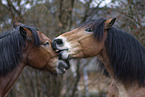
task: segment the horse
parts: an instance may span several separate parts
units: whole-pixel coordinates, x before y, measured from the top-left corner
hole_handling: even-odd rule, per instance
[[[52,46],[57,53],[59,53],[59,57],[63,59],[84,58],[96,56],[103,62],[112,79],[112,86],[109,86],[115,88],[111,90],[113,90],[117,89],[116,92],[118,92],[116,96],[114,96],[115,94],[110,95],[109,93],[107,97],[145,97],[145,49],[143,45],[132,35],[129,33],[112,26],[115,22],[117,18],[104,19],[106,18],[100,18],[98,19],[89,21],[84,23],[75,29],[66,33],[62,34],[54,39],[52,43]]]
[[[66,62],[58,60],[57,55],[53,50],[51,44],[52,41],[44,34],[37,29],[33,27],[30,27],[18,22],[14,22],[13,26],[15,27],[11,30],[3,32],[0,36],[0,97],[5,97],[10,89],[13,85],[19,76],[25,66],[29,66],[35,69],[51,72],[49,73],[53,74],[60,73],[64,73],[67,66]]]

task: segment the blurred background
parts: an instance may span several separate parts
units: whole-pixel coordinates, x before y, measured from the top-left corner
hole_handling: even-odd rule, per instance
[[[0,0],[0,32],[7,30],[12,28],[13,21],[17,21],[37,28],[44,33],[51,39],[63,33],[73,29],[78,25],[86,21],[103,17],[106,18],[116,17],[117,19],[115,23],[115,26],[132,34],[145,46],[145,0]],[[38,71],[33,69],[29,67],[25,67],[25,68],[13,87],[9,92],[7,97],[106,97],[108,86],[111,80],[103,74],[103,69],[100,69],[99,63],[96,57],[93,58],[76,60],[72,60],[71,65],[71,69],[67,71],[64,75],[59,75],[56,77],[46,72]]]

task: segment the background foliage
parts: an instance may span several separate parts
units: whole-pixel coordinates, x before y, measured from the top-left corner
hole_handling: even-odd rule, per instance
[[[0,32],[12,28],[13,21],[18,21],[28,25],[34,26],[44,33],[51,39],[52,39],[60,34],[68,31],[74,28],[79,24],[88,20],[94,19],[102,17],[108,18],[115,17],[117,18],[115,26],[132,34],[145,46],[145,0],[113,0],[106,4],[106,0],[0,0]],[[26,67],[14,86],[9,93],[7,97],[105,97],[107,92],[107,88],[110,82],[110,78],[104,76],[98,68],[98,63],[94,63],[98,59],[94,58],[92,59],[88,59],[76,60],[72,62],[72,68],[63,75],[59,75],[55,77],[46,72],[37,71],[29,67]]]

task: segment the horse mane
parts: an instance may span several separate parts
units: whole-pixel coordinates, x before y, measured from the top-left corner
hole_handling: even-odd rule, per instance
[[[118,29],[114,27],[110,27],[112,28],[108,29],[108,34],[107,38],[105,42],[106,50],[109,57],[109,59],[113,68],[114,73],[116,77],[122,80],[130,80],[131,82],[137,80],[140,86],[145,85],[145,53],[145,49],[139,42],[135,37],[128,33]]]
[[[110,64],[112,66],[115,77],[120,80],[125,81],[127,80],[132,82],[137,80],[140,86],[144,86],[145,84],[145,49],[139,42],[135,37],[128,33],[124,31],[118,29],[114,27],[110,27],[112,28],[108,29],[108,33],[107,38],[105,42],[105,46],[107,54],[109,58]],[[91,23],[92,25],[88,27],[92,28],[93,34],[93,35],[97,40],[101,40],[104,34],[104,23],[106,19],[102,18],[96,20]]]
[[[22,59],[23,47],[25,47],[26,43],[26,39],[22,34],[21,36],[20,29],[19,31],[20,26],[23,27],[28,28],[32,33],[34,41],[34,45],[38,45],[40,44],[40,40],[35,28],[22,25],[21,25],[17,27],[15,29],[4,32],[3,31],[1,35],[0,36],[0,76],[3,76],[7,74],[11,71],[18,66],[19,63]]]

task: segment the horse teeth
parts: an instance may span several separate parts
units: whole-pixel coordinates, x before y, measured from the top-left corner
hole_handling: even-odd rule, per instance
[[[56,53],[60,51],[59,50],[55,50]]]

